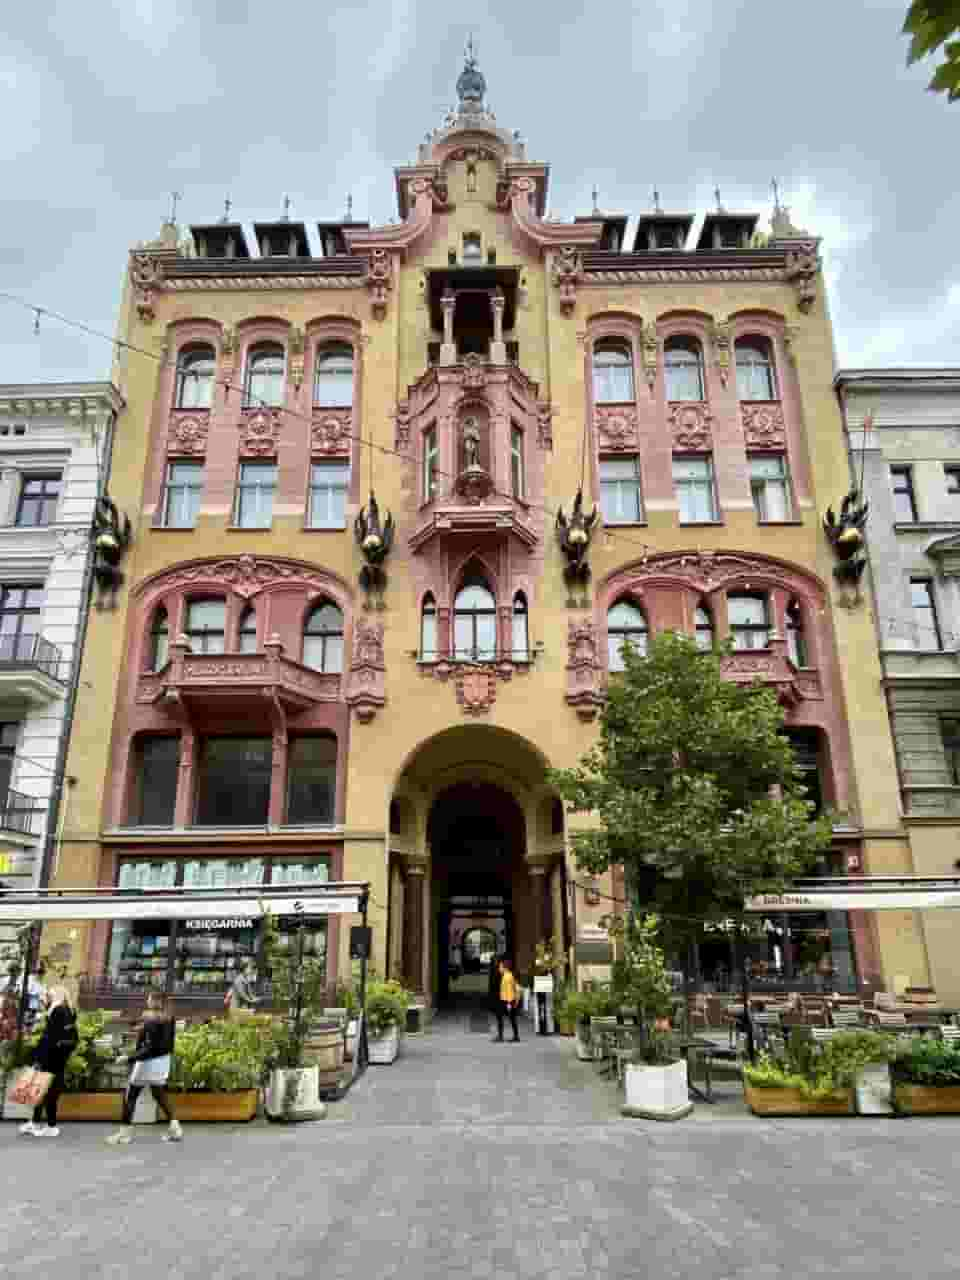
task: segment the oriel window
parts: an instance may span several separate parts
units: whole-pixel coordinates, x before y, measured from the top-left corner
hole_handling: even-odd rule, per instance
[[[714,628],[712,615],[709,609],[705,604],[700,604],[695,611],[695,642],[698,649],[702,652],[712,651],[714,647]]]
[[[186,633],[191,652],[195,654],[223,654],[225,649],[226,604],[224,600],[209,599],[190,601],[187,606],[186,623]]]
[[[154,611],[150,632],[149,655],[149,666],[151,670],[158,671],[166,665],[169,657],[169,622],[166,607],[158,606]]]
[[[428,502],[437,496],[439,489],[439,452],[436,428],[431,428],[423,434],[423,501]]]
[[[255,653],[257,649],[257,622],[256,611],[253,606],[247,606],[241,615],[238,627],[238,652],[243,653]]]
[[[631,600],[621,600],[612,606],[607,615],[608,653],[608,669],[612,672],[622,672],[625,668],[623,650],[627,645],[639,656],[647,656],[648,628],[646,617],[642,609]]]
[[[734,650],[764,649],[768,647],[770,627],[769,620],[769,608],[766,595],[733,594],[728,596],[727,602],[729,627]]]
[[[525,495],[524,452],[524,435],[522,430],[514,426],[511,429],[511,480],[513,497],[517,499],[523,499]]]
[[[788,603],[786,610],[786,628],[787,650],[790,658],[797,667],[808,667],[808,658],[804,624],[803,610],[799,601],[794,597]]]

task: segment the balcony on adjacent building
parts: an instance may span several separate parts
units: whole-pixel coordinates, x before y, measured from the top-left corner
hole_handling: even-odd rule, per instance
[[[11,833],[28,836],[36,834],[41,807],[36,798],[8,789],[4,795],[0,795],[0,832]]]
[[[904,786],[903,791],[904,812],[907,817],[949,818],[960,818],[960,786],[956,785],[921,784]]]
[[[0,699],[41,706],[63,696],[67,675],[67,665],[59,648],[41,637],[33,634],[22,633],[10,635],[0,635]]]

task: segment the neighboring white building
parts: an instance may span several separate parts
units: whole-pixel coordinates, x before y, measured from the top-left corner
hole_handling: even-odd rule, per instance
[[[19,385],[0,384],[0,883],[14,889],[36,886],[43,866],[50,808],[64,757],[61,750],[70,710],[72,678],[88,595],[92,518],[112,444],[113,425],[123,400],[110,382]],[[0,929],[0,949],[12,939],[12,931]]]

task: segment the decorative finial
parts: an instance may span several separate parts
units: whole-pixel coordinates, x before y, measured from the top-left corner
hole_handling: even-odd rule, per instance
[[[476,48],[471,33],[465,48],[465,64],[456,84],[459,101],[459,110],[461,114],[478,114],[483,112],[483,101],[486,89],[485,79],[477,67]]]
[[[182,192],[174,191],[171,194],[171,212],[169,221],[171,225],[175,225],[177,220],[177,207],[179,202],[182,197]]]
[[[717,207],[717,213],[722,215],[725,211],[721,202],[721,198],[719,186],[717,186],[714,191]]]
[[[660,192],[654,187],[653,193],[654,213],[657,215],[662,215],[663,211],[660,205]]]
[[[224,223],[229,223],[232,203],[229,197],[224,200],[224,213],[221,222]]]
[[[592,202],[593,206],[592,211],[593,216],[602,213],[598,206],[598,189],[595,184],[592,190]]]
[[[476,65],[476,54],[475,45],[472,33],[468,37],[465,48],[465,62],[467,66],[471,67]]]
[[[289,221],[289,213],[291,202],[289,195],[285,195],[283,203],[283,210],[282,221]]]
[[[346,207],[345,222],[349,223],[353,220],[352,216],[353,202],[352,194],[348,193],[346,200]]]
[[[781,206],[779,196],[779,189],[777,180],[774,177],[771,181],[774,203],[774,209],[776,212],[780,212]]]

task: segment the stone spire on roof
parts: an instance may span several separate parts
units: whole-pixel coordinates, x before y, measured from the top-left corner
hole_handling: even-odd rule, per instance
[[[484,97],[486,89],[485,79],[478,67],[472,34],[465,48],[465,64],[456,84],[459,102],[459,114],[464,115],[481,114],[484,110]]]

